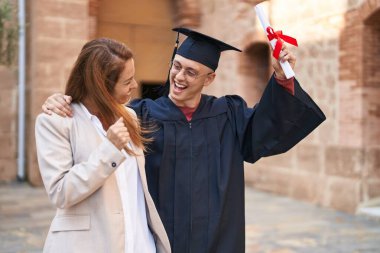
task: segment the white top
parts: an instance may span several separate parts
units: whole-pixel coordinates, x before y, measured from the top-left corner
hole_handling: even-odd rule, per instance
[[[154,239],[147,223],[146,208],[145,206],[144,195],[138,169],[136,157],[129,155],[123,149],[122,152],[127,159],[116,169],[115,173],[120,194],[124,216],[125,238],[125,253],[134,253],[138,252],[151,253],[155,253],[156,249]],[[83,104],[80,104],[83,109],[102,138],[106,138],[106,133],[100,121],[96,116],[91,114]],[[134,148],[130,142],[129,147]]]

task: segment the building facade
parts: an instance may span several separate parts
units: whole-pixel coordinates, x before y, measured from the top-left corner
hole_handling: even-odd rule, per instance
[[[63,90],[70,70],[83,44],[91,38],[105,36],[121,40],[133,49],[136,59],[136,77],[141,86],[146,88],[166,82],[170,57],[176,36],[170,29],[174,26],[185,26],[194,28],[243,49],[243,53],[229,52],[223,53],[215,81],[205,92],[218,96],[226,94],[239,94],[252,106],[258,101],[272,72],[270,52],[267,41],[254,11],[254,5],[260,3],[264,6],[275,30],[281,30],[298,40],[299,48],[292,48],[297,56],[296,76],[305,90],[314,98],[327,116],[327,120],[315,131],[286,154],[262,159],[253,165],[246,164],[246,182],[256,188],[348,212],[355,212],[358,205],[369,200],[380,197],[380,73],[377,69],[380,64],[380,0],[345,0],[333,1],[271,0],[267,1],[243,0],[167,0],[163,1],[143,0],[38,0],[27,2],[28,25],[27,103],[27,179],[34,185],[41,185],[34,143],[34,120],[41,111],[41,105],[48,95]],[[0,122],[0,181],[16,180],[17,160],[17,81],[14,70],[0,66],[0,75],[3,91],[0,96],[1,117]],[[142,88],[135,96],[145,95]]]

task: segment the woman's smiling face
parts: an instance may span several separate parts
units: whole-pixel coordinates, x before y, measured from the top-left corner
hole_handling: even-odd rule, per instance
[[[135,72],[134,60],[132,59],[128,59],[130,60],[126,61],[124,69],[121,73],[117,82],[112,92],[112,96],[116,99],[117,102],[121,104],[125,104],[130,100],[132,91],[137,88],[137,83],[134,78]]]

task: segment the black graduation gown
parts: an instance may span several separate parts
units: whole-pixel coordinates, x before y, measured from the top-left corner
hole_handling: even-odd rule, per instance
[[[158,130],[152,133],[154,140],[146,154],[146,170],[148,186],[166,230],[174,253],[200,253],[204,252],[215,253],[243,253],[245,249],[244,171],[243,161],[253,163],[262,157],[278,154],[287,151],[317,127],[326,117],[295,80],[295,95],[293,96],[283,89],[272,77],[259,103],[253,108],[248,108],[242,98],[235,95],[218,98],[202,95],[201,101],[190,122],[188,122],[183,114],[168,97],[162,97],[154,101],[149,99],[136,100],[132,102],[131,106],[143,122],[154,122]]]

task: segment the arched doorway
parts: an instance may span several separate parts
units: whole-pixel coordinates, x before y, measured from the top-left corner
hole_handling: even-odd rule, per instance
[[[166,80],[176,35],[171,29],[176,26],[197,27],[200,23],[200,19],[201,15],[199,3],[193,0],[165,0],[161,1],[139,0],[90,0],[90,14],[93,18],[92,22],[90,26],[92,36],[101,37],[110,37],[126,43],[133,51],[135,55],[136,75],[136,79],[140,84],[141,89],[134,93],[135,96],[146,96],[143,94],[153,94],[158,85],[162,85]]]
[[[364,20],[363,41],[363,84],[364,88],[363,95],[364,123],[364,144],[366,152],[366,159],[368,178],[367,177],[368,199],[377,198],[380,206],[380,72],[379,68],[380,64],[380,5],[375,11],[374,11]]]
[[[96,37],[108,37],[116,39],[123,42],[133,50],[135,57],[136,75],[136,79],[145,90],[149,90],[150,84],[163,84],[166,79],[168,71],[169,63],[175,40],[175,35],[171,30],[173,23],[173,1],[169,0],[160,1],[138,0],[98,0],[97,4],[96,29]],[[143,93],[141,89],[135,92],[135,96],[139,96]]]
[[[366,114],[366,128],[364,132],[367,135],[365,139],[366,145],[368,147],[380,147],[380,73],[379,69],[380,63],[380,9],[379,9],[373,13],[364,21],[363,42],[363,85],[366,87],[365,92],[364,106]]]
[[[341,92],[338,94],[346,99],[340,99],[340,110],[338,114],[340,118],[340,138],[339,143],[341,147],[353,150],[357,149],[359,159],[356,160],[356,169],[358,176],[357,181],[361,191],[356,191],[355,202],[361,207],[371,204],[373,204],[375,200],[380,207],[380,74],[378,70],[380,61],[380,44],[379,40],[380,34],[380,2],[367,0],[362,3],[359,7],[349,10],[345,16],[345,27],[340,36],[340,73],[339,77],[341,84]],[[348,169],[350,165],[347,161],[341,161]]]
[[[249,106],[252,106],[258,102],[267,84],[271,69],[271,62],[270,51],[268,43],[257,42],[252,44],[251,44],[245,49],[243,51],[239,60],[239,67],[238,69],[241,76],[241,82],[238,88],[237,93],[241,95],[247,102]]]

